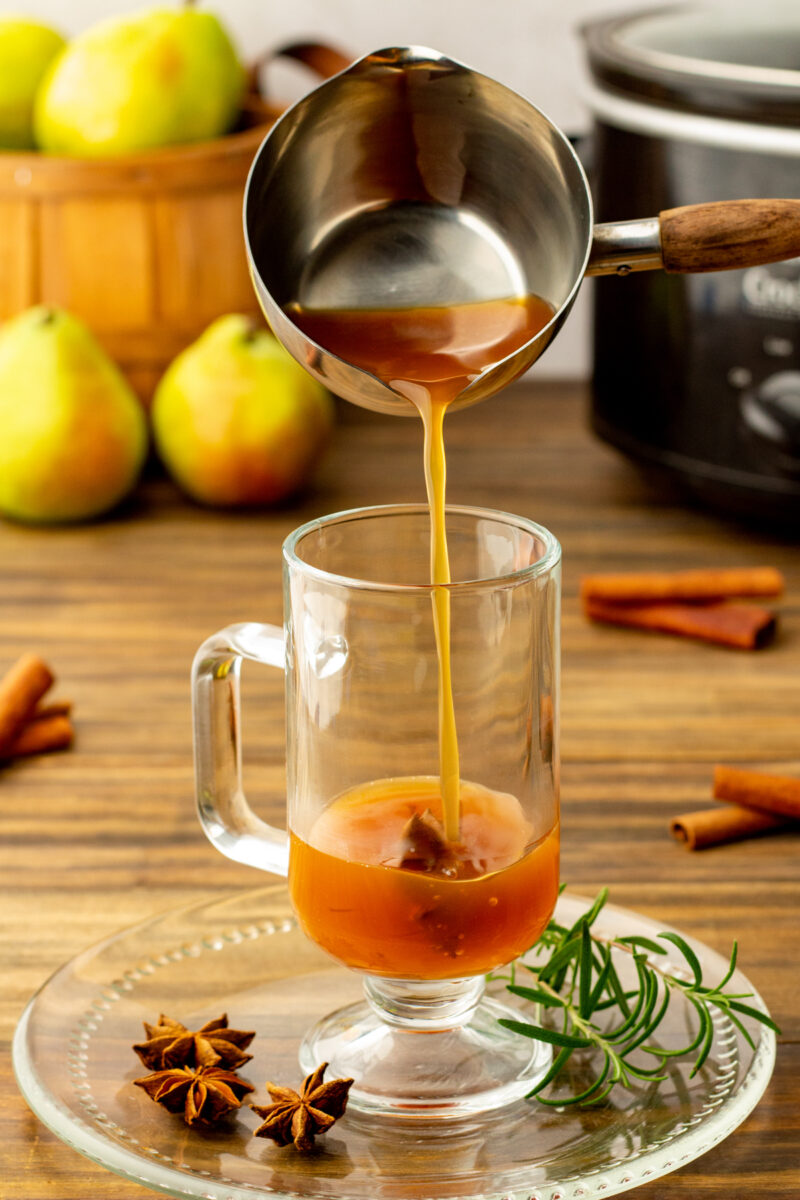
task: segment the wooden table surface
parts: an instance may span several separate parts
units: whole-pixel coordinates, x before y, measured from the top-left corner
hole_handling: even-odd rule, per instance
[[[746,1197],[797,1198],[800,1192],[800,838],[796,832],[690,854],[667,835],[669,816],[708,803],[713,763],[730,762],[800,774],[800,559],[790,539],[752,531],[656,495],[631,468],[586,431],[585,388],[541,381],[449,418],[449,499],[519,512],[548,526],[562,542],[564,554],[562,729],[564,840],[562,878],[585,895],[608,883],[614,901],[689,932],[725,954],[736,936],[742,965],[783,1029],[774,1079],[758,1108],[733,1136],[695,1163],[634,1193],[644,1200],[734,1200]],[[0,525],[0,668],[30,649],[51,661],[59,679],[57,693],[74,699],[77,740],[72,751],[6,766],[0,778],[0,885],[3,988],[0,994],[0,1196],[7,1200],[134,1200],[148,1193],[64,1147],[28,1110],[15,1087],[8,1050],[14,1026],[29,996],[60,964],[80,950],[147,915],[232,889],[254,887],[264,878],[219,856],[205,839],[194,816],[188,671],[195,648],[211,631],[234,620],[280,620],[280,542],[290,530],[311,516],[363,504],[423,499],[420,434],[417,424],[344,407],[333,446],[320,468],[314,490],[295,506],[256,515],[211,513],[192,506],[161,478],[148,479],[127,511],[103,523],[59,530]],[[590,625],[580,616],[576,588],[587,571],[762,563],[782,568],[788,581],[776,644],[758,653],[737,652],[662,636]],[[281,819],[282,684],[264,671],[257,702],[267,706],[267,738],[247,751],[246,782],[268,818]]]

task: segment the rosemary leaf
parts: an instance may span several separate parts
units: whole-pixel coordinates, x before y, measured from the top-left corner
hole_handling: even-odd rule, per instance
[[[617,939],[619,944],[661,955],[667,954],[666,948],[660,945],[653,940],[642,936],[637,935],[624,937]]]
[[[781,1030],[773,1020],[765,1013],[761,1010],[748,1005],[743,1004],[737,1000],[730,1000],[726,1007],[734,1010],[762,1023],[772,1029],[776,1034],[780,1034]]]
[[[721,992],[732,976],[735,971],[738,953],[738,942],[734,940],[728,969],[724,977],[717,986],[717,990]]]
[[[549,1085],[560,1073],[563,1067],[569,1059],[573,1052],[572,1048],[562,1048],[555,1057],[550,1068],[544,1077],[535,1085],[531,1091],[527,1093],[527,1098],[535,1097]]]
[[[548,991],[548,993],[542,989],[530,988],[519,985],[509,984],[506,989],[511,993],[521,998],[529,1000],[547,1007],[564,1007],[566,1001],[561,997]]]
[[[591,1015],[590,1000],[592,989],[592,969],[593,965],[592,944],[588,924],[583,924],[581,932],[581,940],[579,964],[579,1012],[582,1018],[586,1019]]]
[[[700,963],[695,953],[684,939],[676,933],[667,932],[659,934],[662,939],[667,940],[674,944],[680,951],[687,962],[694,976],[694,985],[699,987],[702,983],[702,971]]]
[[[499,1018],[499,1024],[512,1031],[533,1039],[571,1049],[585,1048],[591,1045],[591,1041],[585,1037],[578,1037],[547,1028],[506,1018]]]
[[[755,1042],[741,1018],[747,1018],[780,1034],[779,1028],[766,1012],[747,1003],[752,994],[725,990],[736,970],[738,950],[734,942],[725,974],[715,986],[703,982],[700,959],[685,939],[672,931],[658,934],[660,941],[638,935],[609,939],[591,931],[609,896],[604,887],[587,910],[569,928],[552,920],[536,945],[534,958],[511,965],[509,973],[493,977],[506,980],[507,990],[520,999],[534,1003],[546,1022],[557,1020],[560,1028],[502,1017],[499,1024],[520,1035],[558,1047],[551,1066],[528,1095],[549,1106],[588,1105],[602,1102],[616,1086],[631,1088],[637,1079],[653,1090],[666,1079],[665,1064],[672,1059],[693,1058],[690,1079],[703,1068],[713,1047],[715,1031],[712,1010],[717,1010],[737,1028],[752,1048]],[[674,995],[679,995],[696,1015],[697,1029],[690,1032],[688,1044],[672,1050],[650,1042],[665,1018]],[[563,1086],[553,1094],[543,1094],[559,1077],[576,1051],[582,1051],[577,1076],[582,1080],[576,1093],[565,1095]],[[626,955],[636,973],[636,986],[624,987],[613,955]],[[672,943],[684,964],[673,970],[663,960],[668,951],[662,941]],[[521,966],[532,979],[530,987],[516,984],[515,966]],[[642,1065],[642,1054],[656,1060],[652,1067]]]

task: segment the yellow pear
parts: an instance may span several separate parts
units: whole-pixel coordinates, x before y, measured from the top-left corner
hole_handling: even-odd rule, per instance
[[[300,366],[267,330],[259,328],[246,316],[231,314],[218,319],[170,365],[156,390],[151,411],[154,440],[163,463],[179,485],[194,499],[209,505],[242,506],[269,504],[295,492],[304,484],[331,430],[334,406],[329,393]]]
[[[174,144],[214,138],[229,130],[239,111],[245,85],[245,72],[225,31],[215,15],[190,8],[178,9],[155,8],[129,15],[108,17],[77,36],[51,68],[37,94],[34,119],[37,144],[46,152],[77,156],[111,156]]]
[[[127,382],[79,319],[58,309],[35,307],[6,322],[0,330],[0,512],[17,520],[46,523],[74,521],[98,515],[114,507],[134,486],[147,453],[147,423],[143,409]]]
[[[44,24],[21,16],[0,15],[0,149],[31,149],[34,145],[32,122],[34,99],[41,80],[51,62],[66,44],[61,35]]]

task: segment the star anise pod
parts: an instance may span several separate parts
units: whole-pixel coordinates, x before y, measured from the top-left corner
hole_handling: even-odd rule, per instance
[[[240,1106],[245,1096],[254,1090],[254,1086],[240,1079],[235,1073],[212,1066],[188,1067],[184,1066],[159,1071],[133,1081],[135,1085],[143,1088],[152,1099],[161,1104],[170,1112],[182,1114],[187,1125],[210,1126]]]
[[[264,1121],[254,1132],[254,1136],[270,1138],[281,1147],[293,1142],[298,1151],[308,1151],[313,1147],[315,1136],[325,1133],[345,1111],[349,1092],[354,1080],[342,1078],[323,1083],[324,1073],[328,1065],[324,1063],[303,1081],[300,1094],[291,1089],[267,1082],[266,1087],[274,1103],[267,1106],[249,1105]]]
[[[156,1025],[144,1024],[147,1040],[132,1047],[145,1066],[153,1071],[182,1066],[217,1066],[236,1070],[253,1057],[243,1052],[255,1035],[253,1031],[241,1031],[228,1028],[227,1014],[205,1023],[199,1031],[190,1031],[182,1024],[162,1014]]]

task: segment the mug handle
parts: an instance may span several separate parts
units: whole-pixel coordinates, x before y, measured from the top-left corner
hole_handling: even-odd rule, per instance
[[[288,874],[289,840],[286,831],[273,828],[254,814],[248,804],[242,787],[241,768],[240,675],[242,660],[247,659],[285,671],[285,637],[281,627],[257,623],[242,623],[226,627],[208,638],[197,651],[192,668],[192,690],[196,795],[199,819],[208,838],[221,853],[235,861],[284,876]]]

